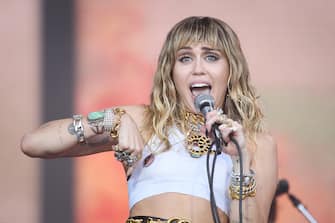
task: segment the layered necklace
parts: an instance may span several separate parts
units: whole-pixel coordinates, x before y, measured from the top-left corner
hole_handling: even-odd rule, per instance
[[[184,119],[186,123],[187,132],[186,137],[186,147],[192,158],[198,158],[205,154],[209,153],[208,152],[211,148],[211,142],[209,138],[203,134],[201,132],[201,127],[205,124],[205,120],[203,116],[198,114],[195,114],[187,111],[183,113]]]
[[[201,127],[205,125],[205,120],[203,116],[198,114],[191,113],[191,112],[186,111],[182,113],[182,117],[185,122],[185,126],[187,130],[185,142],[186,148],[188,151],[191,157],[196,158],[198,158],[205,154],[209,153],[208,152],[211,148],[211,142],[209,138],[204,135],[201,131]],[[149,166],[153,163],[155,159],[155,155],[156,155],[162,151],[151,151],[145,158],[143,163],[144,167],[148,167]],[[180,143],[180,141],[175,143],[175,144]],[[160,147],[157,145],[153,146],[156,147]]]

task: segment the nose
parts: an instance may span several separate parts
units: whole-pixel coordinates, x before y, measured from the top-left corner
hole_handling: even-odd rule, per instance
[[[205,74],[205,69],[203,64],[200,58],[198,58],[197,60],[196,58],[193,69],[193,74],[196,75],[201,75]]]

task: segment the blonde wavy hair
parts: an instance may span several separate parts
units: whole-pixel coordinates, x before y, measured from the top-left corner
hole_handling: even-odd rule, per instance
[[[254,89],[251,85],[249,79],[249,71],[247,63],[240,46],[239,39],[233,30],[224,22],[218,19],[209,17],[189,17],[184,19],[175,25],[168,34],[159,56],[157,69],[155,73],[151,97],[151,102],[146,111],[144,128],[147,133],[148,139],[156,134],[169,149],[168,132],[169,128],[174,125],[180,126],[185,131],[185,126],[182,115],[185,109],[178,96],[175,85],[173,81],[172,74],[176,59],[176,52],[182,47],[201,42],[220,50],[227,58],[229,66],[229,74],[225,102],[222,108],[229,118],[240,122],[244,128],[248,138],[251,139],[255,137],[257,133],[264,131],[262,125],[262,121],[263,115],[260,107],[257,102],[257,98]]]

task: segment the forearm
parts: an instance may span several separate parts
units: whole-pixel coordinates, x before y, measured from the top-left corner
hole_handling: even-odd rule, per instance
[[[243,222],[254,223],[259,223],[266,222],[266,218],[264,218],[263,214],[264,210],[260,210],[259,206],[257,202],[257,194],[256,196],[250,195],[252,196],[246,196],[242,201],[242,210]],[[237,199],[233,199],[231,200],[230,209],[230,222],[238,223],[239,221],[239,211],[240,213],[239,200]],[[250,170],[250,164],[249,157],[245,154],[243,155],[245,155],[243,163],[243,175],[251,175],[256,174]],[[237,156],[232,158],[233,162],[233,173],[237,174],[238,173],[240,172],[240,160]]]
[[[249,198],[245,198],[242,202],[242,210],[243,222],[252,223],[264,223],[266,222],[266,218],[262,215],[261,211],[257,204],[257,199],[254,197],[247,197]],[[230,213],[229,217],[230,219],[230,223],[239,223],[239,201],[237,200],[232,200],[231,203],[230,208]]]
[[[96,148],[99,146],[111,144],[109,135],[104,134],[98,135],[91,129],[86,120],[86,118],[82,118],[82,124],[84,128],[84,133],[87,143],[79,143],[78,139],[76,134],[73,134],[73,130],[70,129],[70,126],[73,125],[73,119],[67,119],[57,120],[46,123],[34,131],[25,135],[22,139],[21,144],[21,148],[24,153],[29,156],[34,157],[49,158],[53,158],[67,156],[77,156],[89,154],[94,153],[105,150],[105,152],[109,148]]]

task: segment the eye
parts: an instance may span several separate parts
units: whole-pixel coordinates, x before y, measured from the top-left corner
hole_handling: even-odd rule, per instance
[[[192,61],[192,58],[189,56],[187,55],[183,55],[179,57],[178,60],[178,61],[182,63],[186,63]]]
[[[207,55],[206,55],[205,59],[208,61],[213,61],[211,62],[216,61],[219,59],[219,56],[215,54],[209,54]]]

